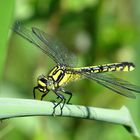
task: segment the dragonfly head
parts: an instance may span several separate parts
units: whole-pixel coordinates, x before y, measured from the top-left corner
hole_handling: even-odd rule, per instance
[[[40,75],[37,80],[38,85],[38,89],[43,92],[47,92],[45,91],[48,90],[54,89],[54,87],[53,80],[50,78],[43,76],[45,75]]]
[[[54,89],[54,87],[53,80],[44,76],[45,75],[40,75],[37,79],[37,84],[38,84],[36,88],[38,88],[38,90],[45,93],[46,92],[52,89]]]
[[[39,91],[47,94],[50,90],[54,89],[53,79],[52,81],[51,79],[44,76],[45,75],[40,75],[37,79],[37,84],[36,88],[35,86],[33,90],[34,96],[35,99],[35,90],[38,89]]]

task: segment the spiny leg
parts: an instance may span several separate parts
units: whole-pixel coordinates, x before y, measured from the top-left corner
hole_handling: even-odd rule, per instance
[[[64,91],[64,93],[69,95],[70,96],[67,102],[66,102],[68,105],[72,97],[72,93],[69,91],[62,90],[63,93]]]
[[[46,92],[42,94],[41,99],[42,101],[43,99],[47,94],[49,91],[46,91]]]
[[[57,101],[59,98],[60,98],[58,95],[56,99],[51,101],[55,106]]]
[[[35,100],[35,93],[36,95],[35,90],[38,89],[38,86],[37,86],[33,88],[33,95]]]
[[[59,108],[61,109],[61,114],[60,115],[62,115],[62,109],[63,109],[65,103],[66,103],[66,100],[65,97],[62,94],[58,93],[55,90],[54,92],[57,95],[57,99],[60,98],[61,100],[57,104],[54,104],[54,107],[53,107],[53,115],[55,115],[55,108],[61,103],[63,102],[63,104],[62,107]],[[64,101],[64,102],[63,101]]]

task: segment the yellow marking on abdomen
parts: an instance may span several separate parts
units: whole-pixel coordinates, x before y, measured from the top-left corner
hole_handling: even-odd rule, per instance
[[[127,62],[124,62],[120,63],[115,63],[107,64],[96,66],[83,67],[79,68],[74,68],[74,70],[82,73],[95,73],[106,72],[121,71],[127,72],[130,71],[134,70],[135,67],[133,63],[129,62],[131,63]]]
[[[51,76],[56,83],[56,87],[59,86],[65,85],[66,84],[72,81],[74,81],[80,79],[82,77],[82,73],[99,73],[106,72],[121,71],[125,71],[125,72],[134,70],[134,64],[132,63],[127,62],[124,62],[120,63],[114,63],[101,65],[97,66],[93,66],[77,68],[68,68],[59,66],[59,65],[54,68],[50,73],[49,76]],[[43,84],[42,82],[41,84]]]

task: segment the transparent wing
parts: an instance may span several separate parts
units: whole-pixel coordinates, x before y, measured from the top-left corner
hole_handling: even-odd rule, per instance
[[[112,76],[101,73],[93,73],[89,74],[85,73],[87,74],[84,73],[83,75],[88,78],[93,80],[102,85],[105,87],[106,87],[115,92],[124,96],[126,96],[130,98],[136,98],[136,97],[133,92],[135,92],[140,93],[140,87],[132,84],[124,80],[118,78],[112,77]]]
[[[64,48],[62,44],[55,40],[50,36],[46,33],[38,29],[33,27],[31,30],[25,28],[25,26],[24,28],[20,22],[15,22],[15,23],[12,29],[13,29],[14,33],[15,32],[33,44],[41,49],[44,53],[48,55],[57,63],[68,66],[74,66],[75,62],[76,62],[76,58],[75,57],[72,53],[68,52],[66,48]]]

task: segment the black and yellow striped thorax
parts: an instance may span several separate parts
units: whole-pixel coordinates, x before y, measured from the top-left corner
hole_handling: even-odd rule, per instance
[[[80,73],[79,73],[75,70],[72,68],[64,66],[57,65],[57,66],[53,68],[50,72],[48,76],[48,79],[52,79],[54,82],[55,88],[61,87],[61,86],[65,85],[70,82],[80,78],[81,77]]]
[[[43,93],[44,92],[47,90],[54,90],[60,87],[65,85],[70,82],[82,78],[83,74],[88,73],[99,73],[108,72],[119,71],[123,71],[127,72],[128,71],[132,71],[134,68],[135,67],[133,63],[125,62],[121,62],[123,63],[115,63],[102,65],[94,66],[85,67],[75,68],[69,67],[58,65],[53,68],[50,72],[47,77],[43,76],[40,76],[38,79],[38,85],[40,85],[40,92],[42,88]]]

